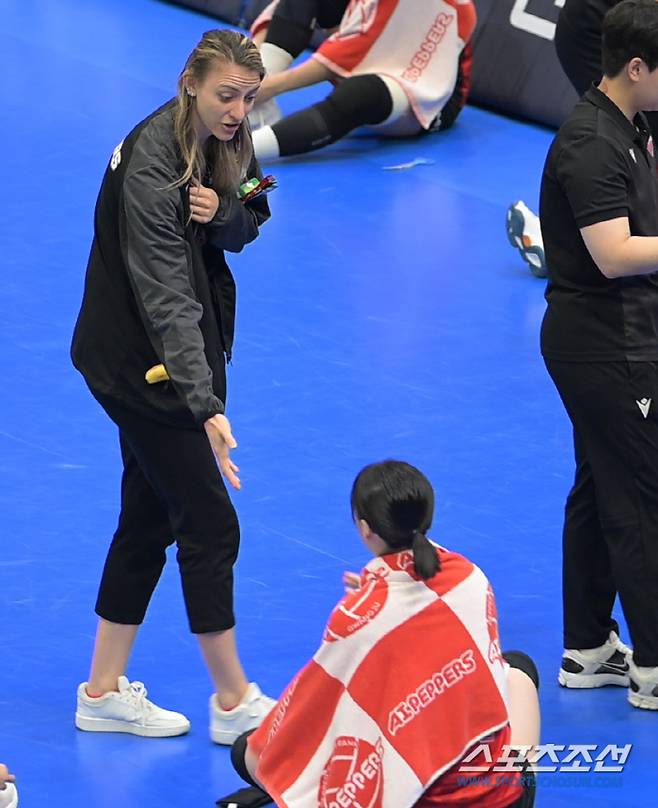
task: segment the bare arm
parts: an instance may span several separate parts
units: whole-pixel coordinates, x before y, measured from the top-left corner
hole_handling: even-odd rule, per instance
[[[581,228],[581,234],[589,253],[603,275],[608,278],[615,278],[651,274],[658,271],[658,237],[640,236],[631,236],[628,217],[620,217]]]
[[[257,98],[257,103],[262,103],[280,94],[312,85],[331,79],[335,74],[319,61],[312,57],[298,66],[267,77],[262,82]]]

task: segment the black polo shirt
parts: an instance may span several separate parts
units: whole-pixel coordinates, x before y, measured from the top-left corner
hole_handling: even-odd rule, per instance
[[[548,306],[542,326],[541,349],[546,358],[567,361],[658,361],[658,278],[657,274],[610,279],[603,275],[591,257],[579,232],[584,226],[628,216],[632,236],[658,236],[658,182],[652,144],[644,116],[639,115],[632,124],[608,97],[593,86],[583,97],[559,131],[549,151],[542,179],[540,210],[541,224],[549,278],[546,293]]]

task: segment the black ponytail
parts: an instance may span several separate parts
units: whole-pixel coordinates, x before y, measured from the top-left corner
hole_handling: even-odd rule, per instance
[[[432,578],[438,572],[440,565],[439,558],[437,554],[436,547],[431,543],[423,532],[415,530],[413,534],[412,547],[414,566],[415,571],[418,576],[425,580]]]
[[[436,549],[425,535],[431,526],[434,507],[434,492],[428,479],[416,468],[402,461],[388,460],[365,467],[357,476],[352,487],[351,498],[352,515],[356,519],[364,519],[375,533],[394,551],[411,550],[413,554],[414,570],[419,577],[426,579],[433,577],[441,567]]]

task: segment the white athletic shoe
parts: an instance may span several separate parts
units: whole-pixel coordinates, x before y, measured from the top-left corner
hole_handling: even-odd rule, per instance
[[[250,683],[246,693],[239,705],[231,710],[224,710],[220,708],[214,693],[210,699],[209,705],[210,719],[210,736],[213,742],[224,745],[231,745],[240,735],[249,730],[258,727],[276,703],[276,700],[263,694],[257,684]]]
[[[78,689],[75,722],[77,728],[84,731],[101,732],[122,732],[147,737],[169,737],[187,733],[190,728],[190,722],[184,715],[160,708],[147,699],[147,691],[142,682],[129,682],[125,675],[118,678],[118,692],[109,692],[98,698],[91,698],[87,695],[86,688],[87,683],[82,683]]]
[[[547,275],[543,241],[539,219],[521,200],[509,206],[506,217],[506,231],[511,245],[519,250],[521,256],[528,264],[533,275],[544,279]]]
[[[575,649],[565,649],[563,654],[561,667],[558,676],[559,685],[569,688],[594,688],[609,685],[614,685],[626,687],[629,685],[629,668],[632,658],[632,650],[621,641],[615,632],[611,631],[608,639],[604,645],[594,649],[579,650]]]
[[[658,667],[653,668],[637,667],[631,659],[630,663],[628,700],[632,706],[643,709],[658,710]]]
[[[18,795],[16,787],[13,783],[6,783],[4,790],[0,790],[0,808],[16,808],[18,804]]]
[[[249,122],[253,132],[263,127],[273,125],[283,118],[283,114],[276,99],[271,99],[261,104],[256,104],[248,116]]]

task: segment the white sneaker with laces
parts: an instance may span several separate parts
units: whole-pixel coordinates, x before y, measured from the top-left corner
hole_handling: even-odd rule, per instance
[[[18,802],[18,795],[16,787],[13,783],[6,783],[4,789],[0,791],[0,808],[17,808]]]
[[[187,733],[190,728],[190,722],[184,715],[160,708],[147,699],[147,691],[143,683],[135,681],[131,683],[124,675],[118,678],[118,692],[111,691],[98,698],[89,697],[86,690],[87,683],[82,683],[78,689],[75,722],[77,728],[84,731],[101,732],[123,732],[145,737],[169,737]]]
[[[565,649],[563,653],[562,662],[558,677],[559,684],[568,688],[593,688],[609,685],[614,685],[626,687],[629,685],[629,664],[632,658],[632,650],[622,642],[615,632],[611,631],[608,639],[604,645],[594,649]]]
[[[241,735],[248,730],[257,728],[276,703],[276,700],[264,695],[256,683],[250,683],[242,701],[233,710],[223,710],[220,706],[214,693],[211,697],[209,702],[210,722],[210,736],[213,742],[224,745],[231,745]]]
[[[633,706],[641,709],[658,710],[658,667],[650,668],[636,666],[631,658],[630,663],[628,701]]]
[[[249,113],[248,118],[251,129],[255,131],[263,127],[273,125],[283,118],[283,114],[277,101],[273,98],[263,103],[255,105],[251,112]]]
[[[522,258],[528,264],[532,274],[542,279],[547,276],[544,248],[539,219],[521,200],[509,206],[506,217],[506,230],[510,244],[518,250]]]

